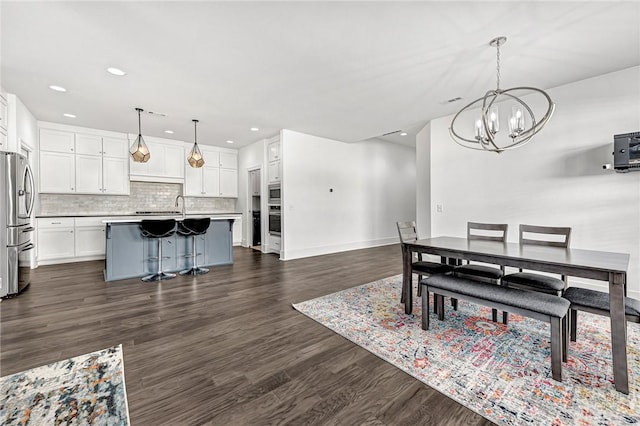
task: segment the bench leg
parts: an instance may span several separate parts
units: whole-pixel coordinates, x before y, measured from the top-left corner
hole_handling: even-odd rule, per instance
[[[451,303],[452,307],[456,312],[458,309],[458,299],[454,298],[451,298]]]
[[[562,361],[567,363],[568,359],[568,345],[569,319],[569,315],[565,315],[562,319]]]
[[[570,337],[571,341],[575,342],[577,337],[577,310],[573,309],[570,309],[570,321],[569,319],[570,327]]]
[[[422,281],[423,277],[423,275],[418,275],[418,284],[417,295],[419,298],[422,294],[422,285],[419,283]]]
[[[497,309],[493,308],[492,311],[492,320],[493,322],[497,322],[497,316],[498,312]]]
[[[423,292],[422,293],[422,314],[421,327],[424,331],[429,329],[429,293],[428,288],[425,288]]]
[[[551,318],[550,322],[551,326],[551,354],[552,374],[552,378],[557,381],[562,382],[562,323],[561,318]]]
[[[435,295],[436,298],[437,296],[437,307],[438,319],[442,321],[444,318],[445,309],[444,306],[444,296],[440,295]]]
[[[502,321],[504,325],[507,325],[508,323],[508,312],[504,311],[503,312],[503,317]]]

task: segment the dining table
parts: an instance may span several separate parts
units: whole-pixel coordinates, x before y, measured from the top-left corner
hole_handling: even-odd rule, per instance
[[[483,262],[508,267],[560,274],[570,277],[578,277],[609,282],[609,290],[612,351],[614,380],[616,390],[625,394],[629,394],[627,358],[627,335],[625,311],[626,281],[630,258],[630,254],[602,251],[491,241],[473,240],[457,237],[441,236],[402,243],[403,259],[403,285],[405,313],[411,314],[413,305],[411,279],[412,270],[411,265],[414,253],[439,256],[443,262],[455,265],[464,260]]]

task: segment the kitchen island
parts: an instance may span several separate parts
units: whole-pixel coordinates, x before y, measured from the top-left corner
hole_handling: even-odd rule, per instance
[[[105,281],[112,281],[146,276],[157,271],[158,244],[156,239],[145,238],[141,234],[139,225],[142,220],[158,220],[174,218],[178,222],[183,219],[182,215],[154,216],[137,216],[115,217],[104,219],[106,238],[105,269],[104,273]],[[211,223],[206,233],[196,237],[196,243],[198,255],[197,260],[199,266],[208,267],[212,266],[232,264],[233,260],[232,248],[233,244],[232,233],[233,221],[239,218],[239,214],[189,214],[185,218],[194,218],[211,217]],[[192,258],[186,256],[192,253],[192,237],[180,235],[176,232],[172,237],[162,238],[163,270],[167,272],[173,272],[189,269],[192,263]]]

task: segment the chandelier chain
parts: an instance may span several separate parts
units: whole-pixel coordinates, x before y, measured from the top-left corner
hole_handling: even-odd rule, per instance
[[[497,65],[496,70],[497,68],[497,75],[496,73],[497,79],[497,90],[501,89],[500,88],[500,42],[498,42],[496,46],[497,50],[497,55],[496,53],[497,61]]]

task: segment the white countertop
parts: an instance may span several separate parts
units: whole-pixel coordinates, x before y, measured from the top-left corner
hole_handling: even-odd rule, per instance
[[[178,221],[183,219],[183,215],[180,214],[176,215],[143,215],[121,216],[105,217],[102,221],[102,223],[135,223],[140,222],[143,220],[157,220],[174,219]],[[211,218],[211,220],[235,220],[243,216],[239,213],[195,213],[191,214],[186,214],[185,218]]]

